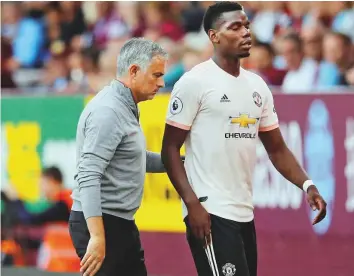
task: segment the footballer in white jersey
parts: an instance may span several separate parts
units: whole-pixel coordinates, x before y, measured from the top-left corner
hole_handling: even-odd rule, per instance
[[[240,4],[226,1],[217,3],[209,7],[204,17],[204,28],[214,46],[214,57],[196,66],[182,76],[173,88],[168,111],[162,149],[162,158],[171,181],[182,199],[183,207],[183,214],[187,229],[187,237],[197,270],[199,275],[257,276],[257,248],[252,199],[252,176],[256,160],[256,138],[260,138],[275,168],[286,178],[307,193],[309,204],[320,212],[313,223],[321,221],[326,215],[326,204],[315,186],[308,177],[286,145],[279,130],[278,119],[271,91],[261,77],[240,67],[240,59],[250,55],[251,41],[248,18]],[[186,147],[185,162],[183,166],[180,156],[180,149],[184,142]]]

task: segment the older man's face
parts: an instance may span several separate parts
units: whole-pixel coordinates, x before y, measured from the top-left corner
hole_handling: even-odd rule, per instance
[[[160,88],[164,87],[164,81],[163,77],[165,73],[166,64],[167,60],[161,56],[155,56],[152,60],[146,71],[139,71],[136,77],[135,84],[136,89],[138,92],[139,101],[152,100]]]

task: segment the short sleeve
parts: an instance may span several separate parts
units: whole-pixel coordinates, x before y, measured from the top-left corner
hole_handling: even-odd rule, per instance
[[[263,95],[265,95],[265,102],[264,104],[261,118],[260,123],[259,131],[262,132],[269,131],[278,128],[279,126],[278,118],[275,107],[274,102],[273,96],[271,92],[266,83],[262,80],[262,83]]]
[[[190,129],[195,118],[200,108],[201,99],[200,98],[200,85],[197,80],[190,76],[183,76],[175,85],[172,92],[168,108],[166,123],[173,126],[186,130]]]

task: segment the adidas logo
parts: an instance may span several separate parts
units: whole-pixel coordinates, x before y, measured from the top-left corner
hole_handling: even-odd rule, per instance
[[[230,102],[230,101],[226,95],[225,93],[224,95],[221,99],[220,102]]]

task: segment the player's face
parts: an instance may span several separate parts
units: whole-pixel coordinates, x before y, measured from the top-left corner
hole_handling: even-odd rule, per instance
[[[163,77],[165,73],[166,64],[167,60],[160,56],[155,56],[152,60],[145,72],[141,70],[137,73],[135,83],[136,89],[137,87],[139,101],[152,100],[160,88],[164,87],[164,81]]]
[[[250,23],[247,16],[244,11],[233,11],[229,12],[225,12],[218,23],[218,29],[215,33],[215,38],[211,37],[213,41],[225,55],[235,58],[243,58],[249,56],[252,43],[251,36],[249,28]]]

